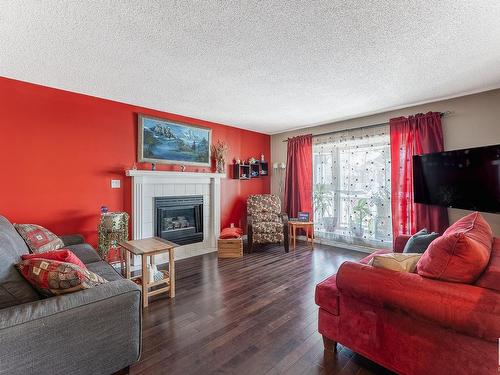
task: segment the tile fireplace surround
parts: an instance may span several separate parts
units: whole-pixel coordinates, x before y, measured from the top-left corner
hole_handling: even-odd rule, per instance
[[[154,214],[153,210],[155,197],[180,196],[199,195],[203,196],[203,242],[180,246],[175,251],[175,259],[181,259],[216,251],[216,240],[220,232],[220,179],[226,177],[226,174],[212,173],[182,172],[166,171],[127,170],[125,175],[132,178],[132,239],[140,239],[154,236]],[[165,263],[167,259],[159,256],[154,261],[158,264]]]

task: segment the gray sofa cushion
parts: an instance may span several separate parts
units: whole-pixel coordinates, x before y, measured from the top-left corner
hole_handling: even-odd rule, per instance
[[[102,261],[91,263],[86,264],[87,268],[91,271],[106,279],[108,281],[113,281],[123,279],[123,277],[110,265],[106,262],[101,260]]]
[[[24,303],[35,301],[41,298],[39,295],[31,286],[20,274],[13,265],[21,261],[20,256],[29,252],[26,244],[10,222],[4,217],[0,216],[0,309]]]
[[[63,242],[65,247],[72,245],[82,244],[85,243],[84,237],[82,235],[78,234],[71,234],[67,235],[64,235],[60,236],[60,238]]]
[[[71,250],[84,264],[98,262],[102,260],[98,254],[93,247],[86,243],[82,243],[84,244],[80,244],[65,246],[64,248]]]
[[[103,261],[93,247],[88,244],[87,243],[67,246],[64,247],[71,250],[86,266],[89,270],[95,273],[104,278],[108,281],[113,281],[123,279],[123,277],[110,265],[107,262]]]
[[[135,362],[139,356],[141,344],[141,293],[139,287],[129,280],[122,279],[77,292],[49,298],[0,310],[0,374],[5,375],[47,374],[54,375],[66,375],[111,374]]]

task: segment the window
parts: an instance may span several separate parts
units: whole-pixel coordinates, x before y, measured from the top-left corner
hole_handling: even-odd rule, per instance
[[[360,246],[382,248],[392,246],[390,162],[390,141],[388,124],[339,132],[315,137],[313,141],[313,200],[316,237],[324,242],[337,241]]]

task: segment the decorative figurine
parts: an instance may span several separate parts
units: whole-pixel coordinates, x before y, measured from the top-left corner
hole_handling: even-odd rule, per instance
[[[255,164],[255,163],[257,160],[256,159],[252,157],[253,158],[251,158],[248,160],[249,164]]]
[[[261,161],[264,162],[265,160],[264,154],[261,154]]]
[[[138,169],[137,166],[136,162],[134,162],[132,168],[132,170],[137,170]]]
[[[186,168],[186,166],[185,165],[181,165],[181,171],[184,172],[185,172]]]
[[[239,164],[237,165],[241,164],[241,160],[238,158],[237,160],[236,158],[235,164]]]
[[[152,171],[154,171],[156,170],[156,163],[152,163],[152,167],[151,165]]]

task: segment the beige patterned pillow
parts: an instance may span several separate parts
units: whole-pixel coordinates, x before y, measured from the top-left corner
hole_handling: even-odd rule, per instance
[[[400,272],[409,272],[411,273],[415,271],[417,263],[422,255],[423,254],[417,253],[388,253],[374,256],[369,263],[371,265],[375,267],[380,268],[388,269]]]

